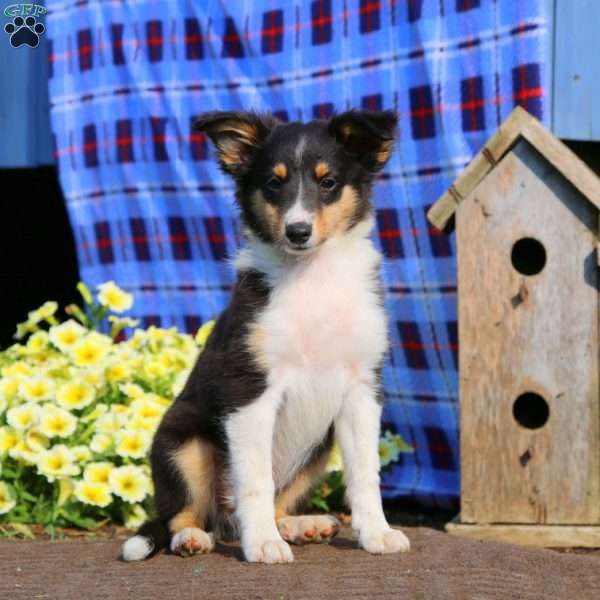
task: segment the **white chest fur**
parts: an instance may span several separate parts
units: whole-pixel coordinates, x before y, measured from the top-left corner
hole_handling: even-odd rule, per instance
[[[330,242],[311,256],[292,262],[271,262],[255,254],[249,266],[249,255],[239,257],[238,268],[257,268],[266,274],[272,287],[269,303],[258,318],[251,344],[253,350],[268,373],[268,384],[283,390],[281,406],[278,413],[273,442],[273,467],[276,484],[281,487],[306,460],[312,450],[323,438],[338,412],[345,396],[355,380],[369,378],[380,363],[387,346],[386,318],[377,289],[377,275],[380,259],[370,240],[359,232]]]

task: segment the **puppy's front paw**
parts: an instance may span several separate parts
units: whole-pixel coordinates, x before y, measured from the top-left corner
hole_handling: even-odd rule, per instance
[[[368,552],[374,554],[381,554],[403,552],[407,552],[410,548],[410,543],[405,534],[401,530],[389,529],[371,531],[367,530],[362,530],[359,536],[359,545]]]
[[[271,564],[293,562],[293,555],[290,547],[286,542],[281,539],[274,539],[251,544],[244,544],[243,549],[246,560],[250,562],[257,562]]]
[[[214,536],[198,528],[187,527],[174,535],[171,541],[170,549],[174,553],[184,557],[199,553],[206,553],[211,551],[214,547]]]
[[[288,516],[280,518],[277,523],[278,528],[280,533],[285,540],[295,544],[302,544],[312,542],[329,542],[338,532],[340,528],[340,522],[334,517],[330,515],[302,515],[298,516]]]

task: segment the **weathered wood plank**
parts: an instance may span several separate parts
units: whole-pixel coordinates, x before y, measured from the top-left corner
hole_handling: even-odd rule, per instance
[[[524,525],[502,524],[465,524],[458,522],[450,522],[445,527],[446,531],[451,534],[475,539],[501,541],[525,546],[546,547],[579,547],[600,548],[600,526],[570,525]]]
[[[598,278],[595,255],[598,211],[526,142],[521,140],[493,171],[459,207],[457,215],[460,361],[462,522],[489,522],[585,524],[600,523],[600,441],[598,405]],[[541,429],[525,429],[513,419],[513,401],[523,392],[534,392],[543,396],[549,405],[550,419]],[[527,236],[540,241],[546,250],[547,264],[537,276],[521,275],[511,264],[511,250],[516,241]]]

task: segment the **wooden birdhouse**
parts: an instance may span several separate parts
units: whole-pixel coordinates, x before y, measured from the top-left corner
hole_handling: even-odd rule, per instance
[[[600,180],[581,160],[523,109],[517,108],[448,190],[429,211],[428,218],[437,228],[446,229],[455,221],[458,260],[461,494],[461,515],[447,529],[458,534],[548,546],[600,546],[600,365],[598,259]]]

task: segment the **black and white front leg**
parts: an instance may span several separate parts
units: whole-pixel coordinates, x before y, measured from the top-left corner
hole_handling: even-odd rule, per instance
[[[352,528],[358,532],[359,545],[370,553],[379,554],[409,551],[410,543],[404,533],[389,526],[384,514],[381,500],[379,471],[380,465],[378,449],[382,408],[377,399],[376,383],[359,382],[352,390],[345,399],[340,413],[335,423],[335,433],[342,452],[348,499],[352,513]]]
[[[229,447],[229,455],[237,515],[240,526],[241,545],[245,557],[249,562],[280,563],[293,561],[293,555],[289,545],[283,540],[276,525],[274,501],[275,497],[275,486],[273,478],[272,459],[273,432],[278,408],[283,394],[274,389],[267,389],[259,398],[250,404],[239,409],[227,419],[226,430]]]

